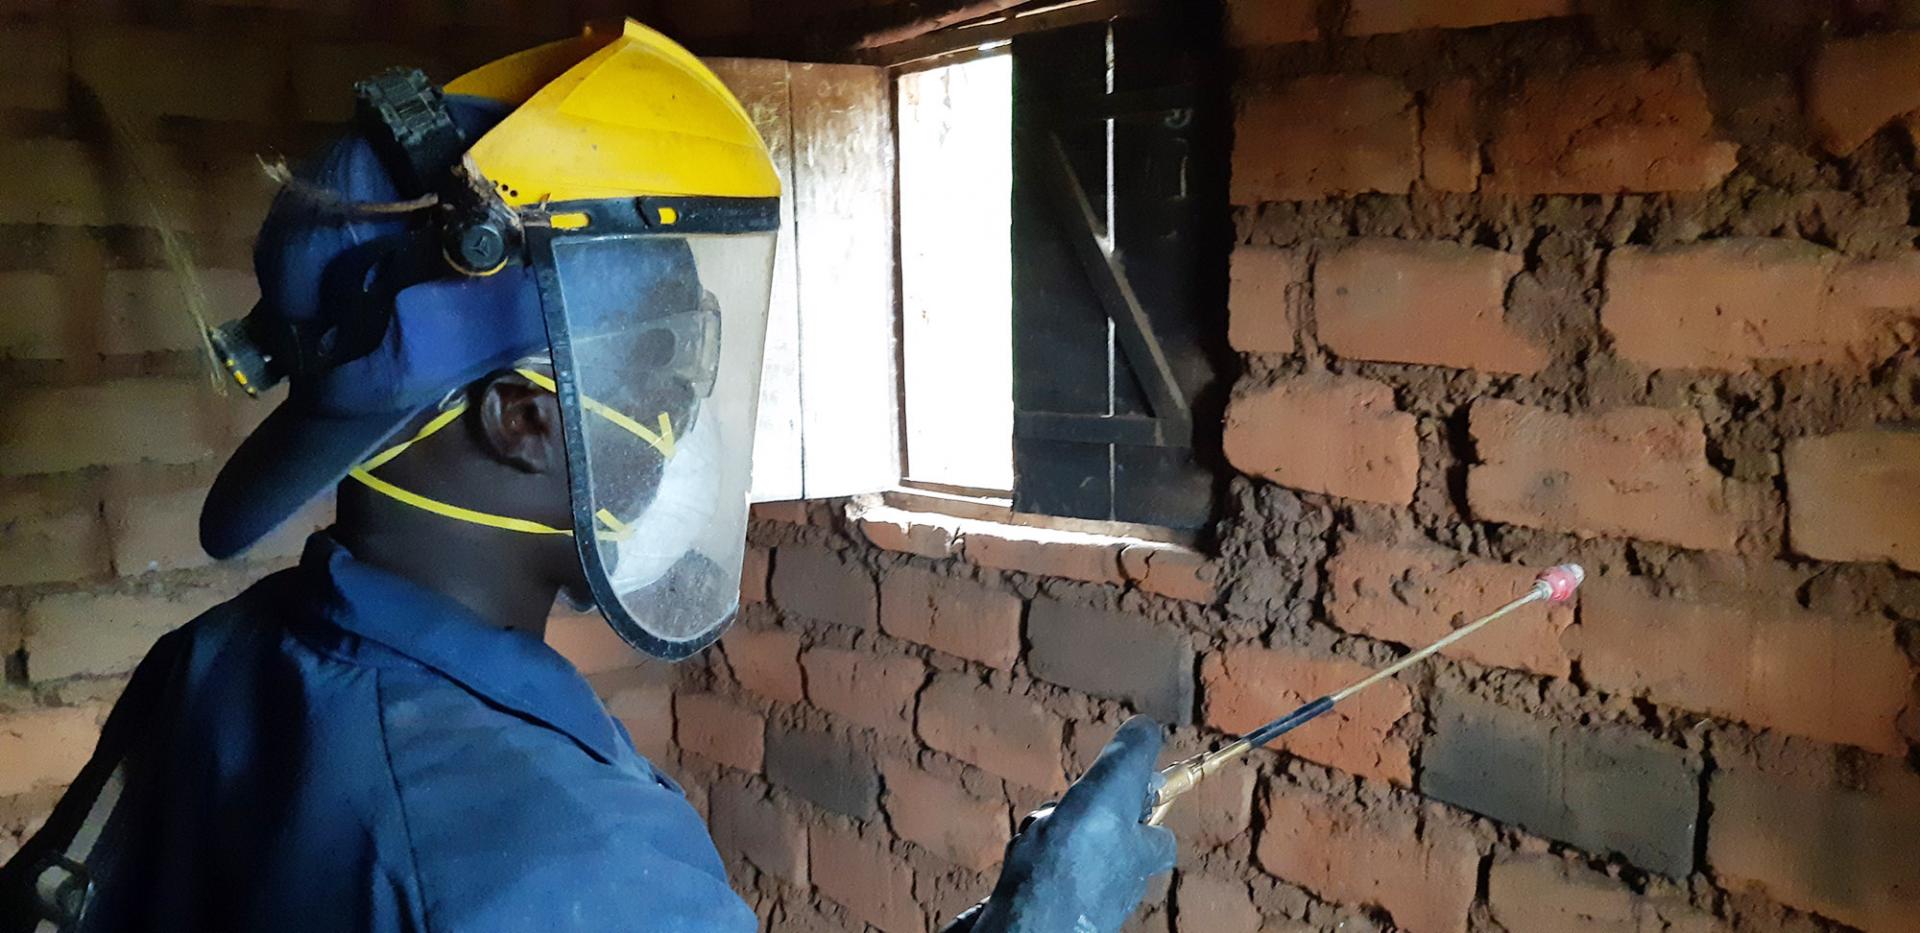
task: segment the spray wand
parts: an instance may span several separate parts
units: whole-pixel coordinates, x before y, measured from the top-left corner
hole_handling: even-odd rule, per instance
[[[1158,774],[1148,807],[1148,824],[1160,824],[1172,802],[1227,763],[1326,713],[1347,698],[1403,670],[1526,605],[1543,600],[1554,605],[1567,602],[1584,579],[1584,571],[1578,564],[1557,565],[1541,573],[1526,594],[1370,675],[1331,694],[1321,696],[1211,752],[1202,753],[1170,765]]]

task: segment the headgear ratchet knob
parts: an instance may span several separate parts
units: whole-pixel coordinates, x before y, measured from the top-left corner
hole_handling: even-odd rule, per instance
[[[1555,566],[1541,573],[1536,579],[1536,583],[1547,587],[1547,598],[1549,602],[1558,604],[1568,601],[1584,580],[1584,570],[1580,565],[1570,563]]]

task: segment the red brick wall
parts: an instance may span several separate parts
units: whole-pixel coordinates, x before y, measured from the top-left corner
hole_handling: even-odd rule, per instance
[[[1305,728],[1175,807],[1182,865],[1129,929],[1157,931],[1406,930],[1424,933],[1920,929],[1920,753],[1920,509],[1919,221],[1915,204],[1920,24],[1864,5],[1236,0],[1230,12],[1238,79],[1230,339],[1245,362],[1224,425],[1235,478],[1210,557],[902,516],[850,520],[829,504],[762,512],[742,627],[678,688],[717,713],[681,716],[680,770],[710,808],[737,883],[777,929],[925,930],[987,890],[1006,825],[1073,777],[1130,710],[1152,711],[1173,725],[1170,754],[1189,752],[1347,681],[1523,590],[1537,567],[1578,559],[1591,579],[1575,607],[1527,611]]]
[[[1245,363],[1225,427],[1236,478],[1208,559],[1183,549],[896,515],[851,519],[830,503],[758,510],[740,624],[719,649],[678,669],[637,665],[594,618],[556,618],[552,639],[592,677],[644,751],[681,778],[706,813],[739,887],[778,930],[923,930],[985,893],[1012,823],[1079,773],[1129,710],[1151,710],[1173,726],[1169,755],[1188,753],[1389,659],[1523,587],[1535,566],[1577,558],[1593,576],[1578,607],[1513,618],[1218,777],[1175,809],[1182,864],[1130,929],[1157,931],[1905,930],[1920,927],[1915,669],[1920,643],[1920,442],[1900,429],[1920,414],[1914,207],[1915,41],[1889,5],[1575,3],[1570,0],[1236,0],[1229,9],[1239,80],[1230,337]],[[252,154],[304,149],[342,115],[348,80],[392,60],[451,70],[568,29],[579,13],[542,4],[397,4],[11,5],[0,38],[0,271],[8,301],[0,327],[0,655],[0,855],[41,815],[90,748],[99,715],[152,637],[289,557],[296,535],[239,567],[209,567],[191,543],[198,488],[261,407],[213,399],[174,316],[154,218],[136,197],[98,102],[111,100],[157,152],[155,176],[225,313],[247,304],[246,243],[268,193]],[[713,34],[734,34],[757,3],[702,4]]]

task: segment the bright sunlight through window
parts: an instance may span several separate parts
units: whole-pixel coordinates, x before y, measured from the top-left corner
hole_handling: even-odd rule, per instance
[[[898,140],[906,455],[905,478],[912,482],[997,491],[1012,489],[1012,391],[1010,239],[1012,56],[1000,54],[899,76],[898,81]]]

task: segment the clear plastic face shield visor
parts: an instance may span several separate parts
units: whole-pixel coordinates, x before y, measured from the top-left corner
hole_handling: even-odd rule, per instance
[[[737,613],[748,516],[752,452],[778,216],[777,199],[648,199],[552,205],[552,226],[528,226],[526,233],[539,285],[567,453],[573,532],[593,602],[627,643],[654,656],[679,660],[712,643]]]

